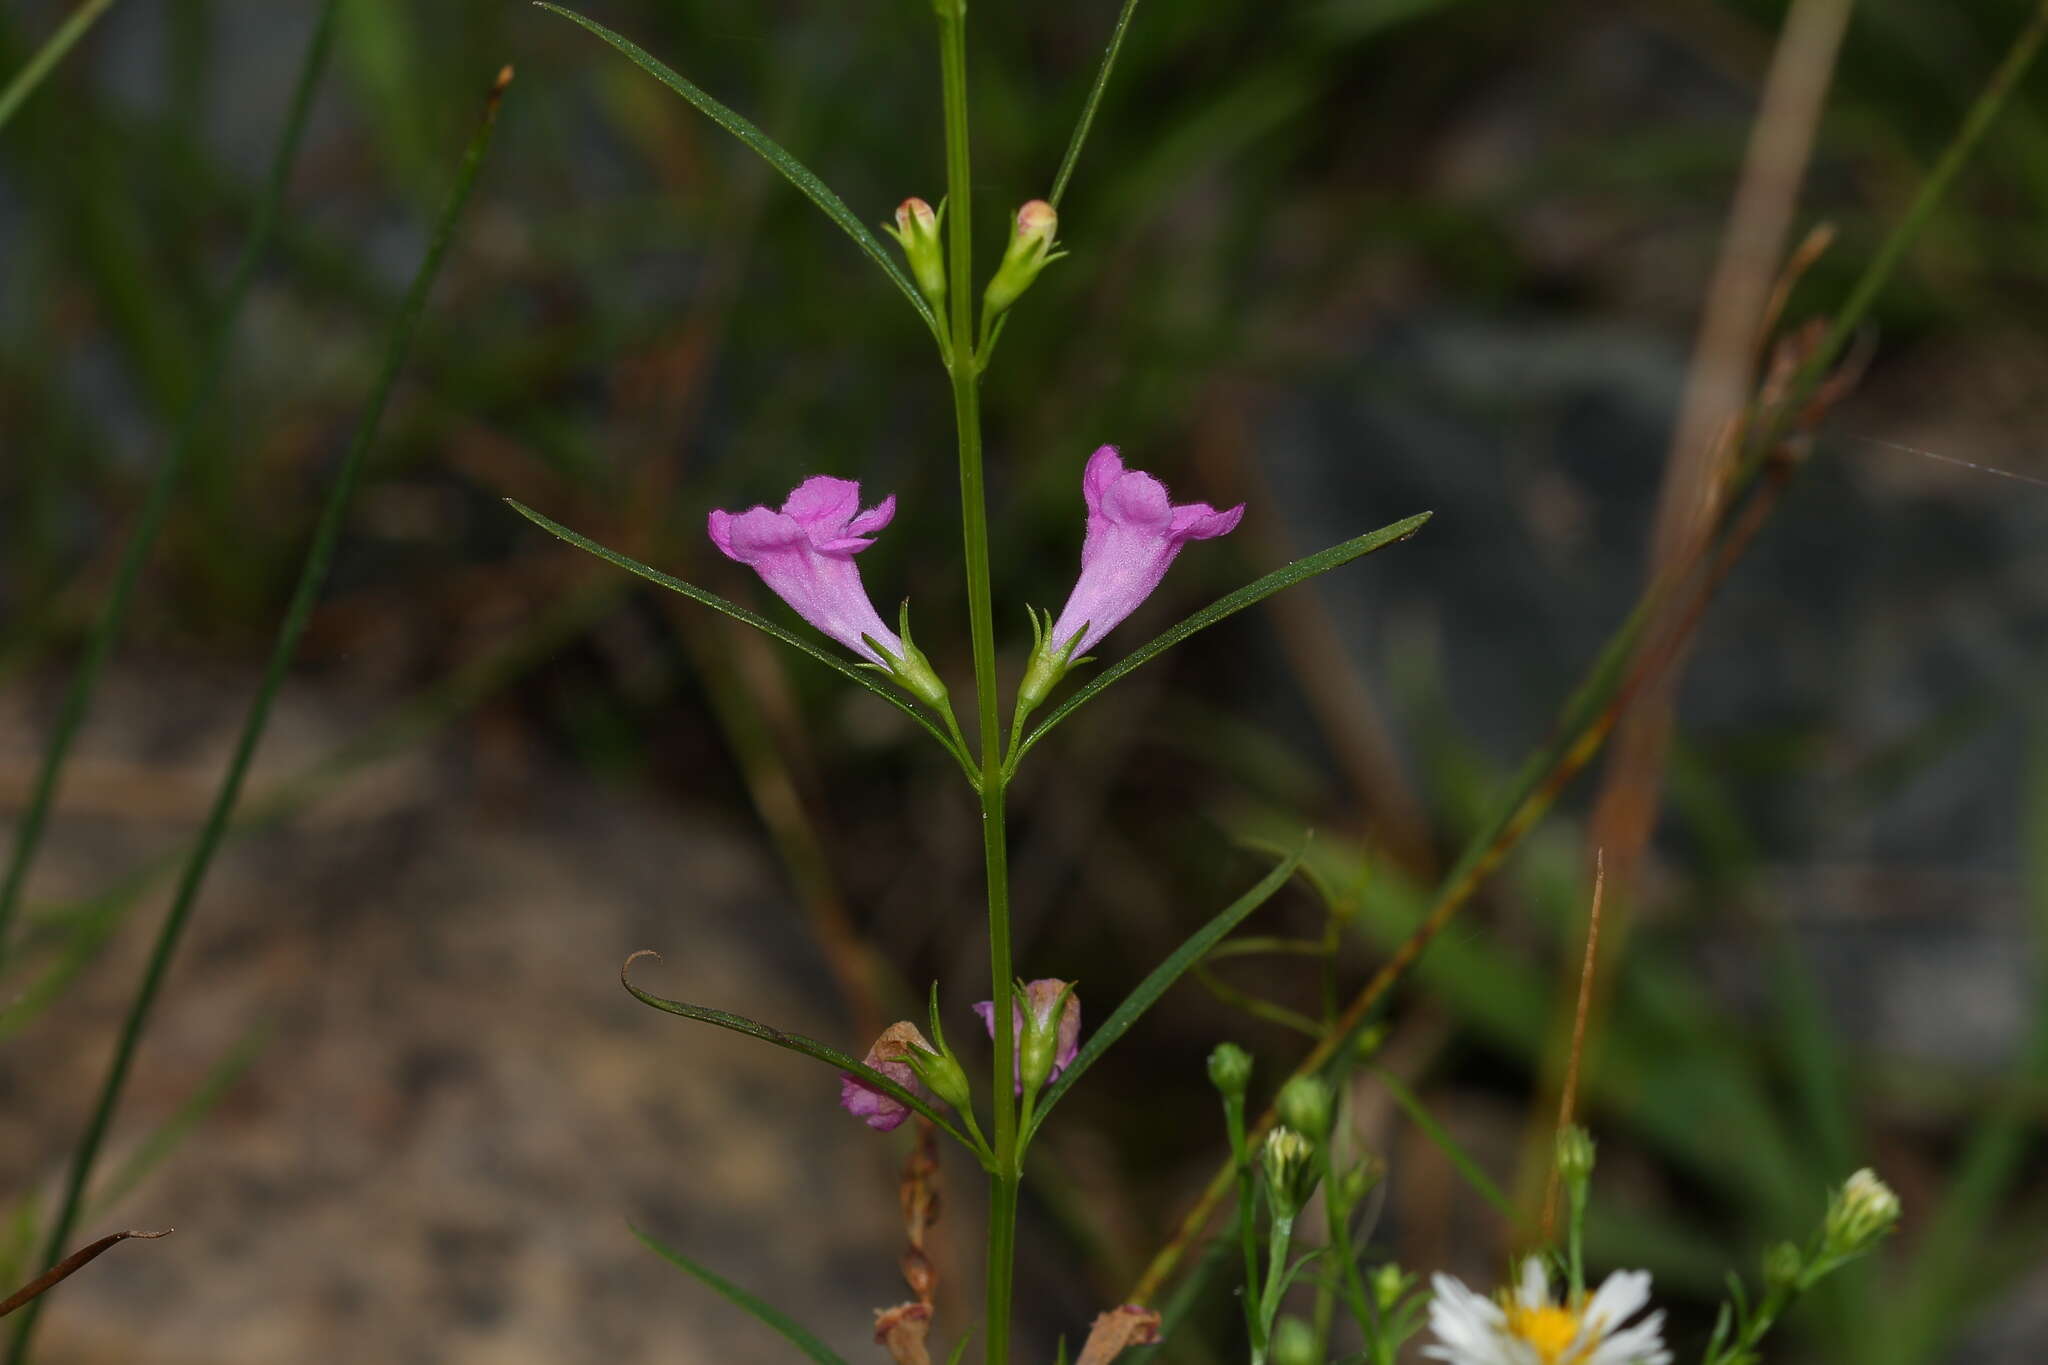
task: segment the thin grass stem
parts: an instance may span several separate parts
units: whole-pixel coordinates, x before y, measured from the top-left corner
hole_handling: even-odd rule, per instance
[[[0,129],[4,127],[19,108],[111,5],[114,0],[84,0],[29,60],[0,93]]]
[[[482,124],[470,142],[428,250],[392,328],[379,375],[353,441],[328,492],[292,598],[223,779],[152,950],[142,982],[132,1000],[88,1123],[73,1153],[61,1206],[46,1241],[43,1264],[54,1264],[71,1237],[101,1147],[176,948],[189,921],[213,856],[224,838],[273,703],[323,587],[360,472],[421,319],[428,298],[490,144],[502,95],[512,75],[509,67],[502,70],[488,97]],[[26,1362],[41,1308],[40,1300],[28,1307],[10,1345],[6,1365]]]
[[[199,438],[221,380],[239,316],[255,274],[273,237],[283,197],[302,142],[312,101],[329,55],[338,0],[325,1],[303,59],[287,118],[243,251],[232,275],[206,348],[199,379],[185,406],[165,459],[155,474],[140,519],[125,546],[113,584],[67,693],[19,825],[0,887],[0,966],[5,963],[8,937],[61,781],[63,769],[114,645],[121,634],[140,574],[164,525],[179,479]],[[0,125],[10,110],[0,105]]]

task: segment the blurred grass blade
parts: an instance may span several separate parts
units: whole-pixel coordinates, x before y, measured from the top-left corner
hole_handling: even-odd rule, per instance
[[[931,1103],[878,1071],[824,1043],[799,1034],[782,1031],[742,1015],[654,995],[633,984],[628,974],[633,962],[644,955],[660,958],[658,953],[643,949],[629,957],[621,973],[622,984],[635,998],[652,1007],[682,1017],[734,1031],[823,1062],[839,1070],[856,1075],[873,1088],[887,1094],[921,1114],[979,1156],[983,1148],[968,1138]]]
[[[1373,1072],[1396,1102],[1423,1133],[1445,1156],[1470,1187],[1483,1198],[1512,1225],[1519,1229],[1527,1228],[1521,1214],[1504,1192],[1477,1164],[1434,1117],[1415,1094],[1383,1067],[1372,1067]]]
[[[175,1153],[189,1135],[247,1073],[269,1041],[270,1026],[261,1023],[250,1030],[214,1063],[199,1085],[173,1113],[160,1124],[93,1195],[88,1214],[99,1215],[113,1207]]]
[[[834,654],[717,595],[609,549],[512,499],[504,499],[519,514],[562,540],[653,583],[680,594],[754,628],[827,665],[911,716],[961,763],[971,782],[978,779],[970,759],[935,722],[906,698],[880,680],[881,675]]]
[[[1190,616],[1116,662],[1061,703],[1020,742],[1006,760],[1006,769],[1013,772],[1018,761],[1050,730],[1108,686],[1190,636],[1282,590],[1414,535],[1434,513],[1423,512],[1283,566]]]
[[[112,0],[84,0],[0,92],[0,128],[4,128],[13,115],[62,59],[111,5]]]
[[[0,965],[5,963],[9,932],[55,798],[64,765],[114,645],[123,627],[136,584],[165,522],[181,471],[198,441],[221,379],[237,320],[255,274],[274,233],[280,207],[303,138],[314,93],[326,65],[338,0],[325,1],[303,59],[286,122],[245,244],[217,314],[197,383],[186,403],[168,451],[154,475],[142,515],[124,547],[115,580],[67,693],[38,772],[30,801],[19,822],[0,889]]]
[[[628,1227],[641,1242],[657,1254],[701,1281],[732,1303],[781,1335],[811,1360],[824,1365],[848,1365],[845,1361],[809,1331],[766,1302],[672,1249],[629,1222]]]
[[[1091,87],[1048,196],[1049,202],[1057,207],[1068,183],[1090,131],[1105,89],[1115,65],[1138,0],[1124,0]]]
[[[723,104],[628,39],[597,22],[559,5],[537,0],[538,6],[568,19],[600,37],[761,156],[840,227],[889,276],[936,335],[939,325],[935,314],[908,275],[863,221],[816,175],[744,117]]]
[[[0,1042],[18,1034],[52,1005],[98,956],[101,949],[121,923],[147,884],[139,878],[130,878],[114,889],[74,908],[65,938],[53,961],[41,970],[32,983],[17,992],[9,989],[6,1006],[0,1008]]]
[[[1166,991],[1234,928],[1285,885],[1299,867],[1306,848],[1305,841],[1262,880],[1200,928],[1146,976],[1083,1045],[1072,1064],[1041,1095],[1023,1141],[1028,1143],[1059,1099]]]
[[[157,997],[212,860],[223,839],[275,699],[324,585],[357,480],[449,247],[491,141],[503,92],[512,75],[509,67],[502,70],[487,99],[482,124],[470,142],[428,248],[389,335],[378,377],[352,442],[329,489],[296,586],[228,766],[155,943],[145,973],[128,1010],[109,1069],[69,1166],[62,1203],[45,1245],[44,1260],[53,1263],[71,1237],[94,1166]],[[26,1362],[41,1302],[29,1306],[10,1346],[7,1365]]]

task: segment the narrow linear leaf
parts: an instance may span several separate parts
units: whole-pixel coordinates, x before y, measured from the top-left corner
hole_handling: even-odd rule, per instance
[[[776,1331],[810,1359],[823,1365],[847,1365],[843,1358],[836,1354],[812,1333],[766,1302],[671,1248],[629,1222],[629,1230],[649,1249],[699,1280],[741,1309]]]
[[[1024,1140],[1029,1142],[1056,1103],[1103,1054],[1186,972],[1242,921],[1287,883],[1299,866],[1306,848],[1305,842],[1258,883],[1195,932],[1140,982],[1102,1025],[1087,1040],[1072,1063],[1053,1084],[1044,1091]]]
[[[627,38],[582,15],[558,5],[536,0],[539,7],[568,19],[604,40],[761,156],[854,239],[857,245],[888,275],[935,334],[939,328],[936,316],[906,273],[863,221],[816,175],[743,116],[729,108]]]
[[[738,1014],[654,995],[634,985],[628,974],[633,962],[643,955],[660,957],[651,950],[642,950],[630,956],[621,972],[621,981],[630,994],[643,1003],[669,1013],[744,1034],[825,1063],[841,1071],[854,1074],[868,1084],[913,1109],[979,1156],[981,1149],[969,1139],[932,1104],[880,1072],[826,1044],[802,1035],[783,1031]]]
[[[1119,679],[1194,634],[1282,590],[1414,535],[1434,514],[1423,512],[1285,565],[1190,616],[1118,661],[1061,703],[1020,742],[1007,761],[1006,768],[1012,772],[1022,756],[1060,722]]]
[[[94,1192],[87,1216],[99,1216],[115,1205],[175,1153],[192,1132],[246,1074],[268,1043],[271,1030],[267,1024],[256,1025],[214,1063],[201,1083],[173,1114],[159,1124],[103,1185]]]
[[[1101,100],[1118,57],[1138,0],[1124,0],[1091,87],[1048,196],[1048,201],[1057,207],[1063,195],[1090,131]]]
[[[687,597],[754,628],[836,670],[864,688],[890,702],[919,723],[961,763],[971,782],[978,780],[971,764],[939,726],[907,699],[880,681],[877,675],[829,652],[724,598],[609,549],[512,499],[506,498],[508,505],[538,526],[566,542],[653,583]]]
[[[1440,1149],[1468,1184],[1511,1223],[1518,1228],[1523,1226],[1522,1216],[1500,1188],[1459,1145],[1413,1093],[1385,1068],[1373,1067],[1374,1073],[1397,1103],[1430,1141]]]
[[[0,128],[4,126],[46,77],[110,6],[113,0],[84,0],[0,92]]]

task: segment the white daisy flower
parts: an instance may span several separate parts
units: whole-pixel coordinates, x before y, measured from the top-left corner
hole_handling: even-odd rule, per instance
[[[1531,1256],[1523,1264],[1520,1282],[1515,1292],[1502,1291],[1497,1302],[1473,1292],[1455,1278],[1435,1274],[1429,1321],[1437,1343],[1424,1348],[1423,1355],[1455,1365],[1670,1365],[1672,1357],[1661,1342],[1662,1311],[1654,1312],[1631,1326],[1623,1325],[1649,1305],[1651,1277],[1647,1271],[1613,1272],[1592,1296],[1577,1302],[1553,1302],[1549,1278],[1539,1258]]]

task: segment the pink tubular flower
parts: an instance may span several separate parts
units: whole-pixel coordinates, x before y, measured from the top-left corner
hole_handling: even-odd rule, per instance
[[[1081,1017],[1078,996],[1068,991],[1065,1006],[1055,1026],[1051,1012],[1070,983],[1056,979],[1039,979],[1026,984],[1012,997],[1015,1034],[1013,1061],[1019,1094],[1023,1092],[1025,1053],[1034,1039],[1046,1039],[1053,1043],[1049,1060],[1049,1070],[1033,1084],[1043,1084],[1059,1076],[1077,1057]],[[994,1037],[994,1002],[985,1000],[972,1006],[987,1027],[990,1038]],[[1028,1022],[1025,1013],[1027,1007],[1031,1013]]]
[[[888,1026],[863,1057],[864,1064],[914,1093],[924,1093],[909,1059],[913,1049],[932,1050],[916,1024],[904,1021]],[[864,1120],[871,1129],[883,1132],[892,1131],[903,1123],[912,1111],[901,1100],[872,1086],[869,1082],[851,1073],[842,1073],[841,1106],[850,1113]]]
[[[1151,595],[1186,541],[1222,536],[1239,525],[1243,504],[1221,512],[1204,503],[1172,506],[1165,486],[1150,474],[1125,468],[1114,447],[1105,445],[1091,456],[1082,478],[1088,518],[1079,579],[1045,642],[1050,652],[1076,658],[1085,654]]]
[[[708,532],[716,547],[729,558],[754,568],[764,582],[806,621],[864,659],[887,667],[906,658],[902,641],[882,621],[867,596],[853,555],[873,544],[871,536],[889,523],[896,509],[893,495],[865,511],[860,510],[858,482],[816,475],[793,489],[779,512],[760,505],[737,514],[715,509],[708,516]],[[891,658],[883,658],[862,637],[871,637]]]

